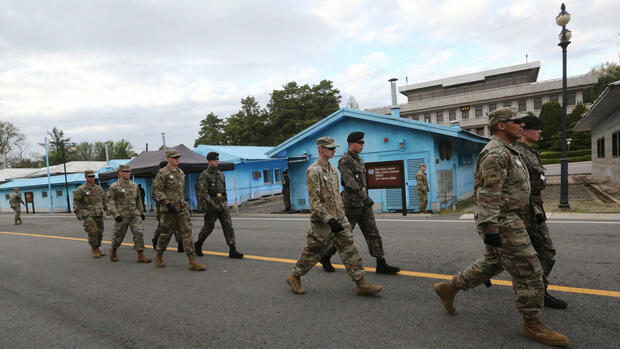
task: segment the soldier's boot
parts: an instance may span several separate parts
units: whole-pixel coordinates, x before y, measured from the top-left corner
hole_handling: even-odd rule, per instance
[[[182,241],[178,241],[177,253],[178,252],[184,252],[183,242]]]
[[[111,249],[110,247],[110,257],[109,257],[111,262],[117,262],[119,260],[116,253],[117,251],[117,249],[112,247]]]
[[[106,253],[98,247],[101,247],[99,246],[98,245],[97,249],[99,253],[102,257],[106,255]]]
[[[324,271],[332,273],[335,272],[335,269],[331,263],[330,258],[330,256],[326,256],[322,258],[321,257],[320,262]]]
[[[152,240],[152,246],[155,251],[157,251],[157,239],[155,236]]]
[[[143,251],[141,250],[142,251],[137,251],[138,256],[136,262],[139,263],[150,263],[151,261],[151,259],[147,257],[145,257]]]
[[[197,242],[194,243],[194,251],[197,256],[202,257],[203,255],[202,248],[202,244],[197,241]]]
[[[444,307],[450,314],[455,314],[456,310],[454,306],[454,300],[455,296],[459,289],[454,285],[452,281],[448,282],[443,282],[434,284],[434,289],[436,293],[439,297]]]
[[[550,346],[567,347],[570,343],[569,339],[564,335],[553,330],[544,324],[537,318],[530,319],[525,319],[522,327],[521,334],[525,337],[539,342]]]
[[[189,270],[192,271],[202,271],[206,269],[206,266],[197,262],[194,255],[188,255],[189,263]]]
[[[163,261],[163,252],[158,251],[155,256],[154,258],[156,266],[160,268],[164,268],[166,265]]]
[[[93,247],[91,252],[94,259],[95,258],[100,258],[101,256],[98,249],[94,247]]]
[[[380,292],[383,288],[381,286],[369,284],[363,279],[362,279],[355,281],[355,282],[357,286],[357,295],[360,296],[373,296]]]
[[[240,259],[241,259],[245,256],[243,254],[237,251],[235,245],[233,244],[234,245],[230,245],[229,252],[229,258]]]
[[[547,307],[555,309],[566,309],[568,305],[567,302],[566,302],[551,295],[546,291],[545,290],[544,301],[544,306]]]
[[[388,274],[392,275],[397,274],[400,270],[400,268],[393,266],[391,266],[387,264],[384,257],[378,257],[377,260],[376,274]]]
[[[300,277],[296,276],[293,272],[287,277],[286,281],[287,283],[291,288],[292,292],[296,294],[305,294],[305,290],[302,286]]]

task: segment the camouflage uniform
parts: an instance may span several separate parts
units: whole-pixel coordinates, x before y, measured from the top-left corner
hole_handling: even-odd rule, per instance
[[[290,211],[291,210],[290,189],[290,179],[288,175],[289,174],[284,174],[282,180],[282,192],[283,200],[285,205],[285,209],[286,211]]]
[[[130,227],[132,232],[135,250],[140,251],[144,251],[144,241],[143,236],[144,228],[141,217],[145,213],[139,188],[137,184],[129,180],[125,181],[121,179],[111,185],[107,192],[110,213],[114,217],[121,217],[123,221],[119,222],[115,221],[113,231],[112,248],[115,249],[119,248],[124,239],[128,228]]]
[[[100,247],[103,236],[103,232],[104,228],[103,219],[108,209],[106,196],[103,190],[99,185],[95,184],[90,186],[86,183],[77,188],[73,193],[73,197],[74,213],[82,220],[84,229],[88,235],[88,240],[91,247],[95,249]]]
[[[355,245],[351,227],[345,215],[343,202],[339,192],[338,177],[336,168],[332,164],[322,165],[318,160],[307,169],[306,176],[311,214],[311,227],[307,237],[307,245],[294,267],[294,274],[298,277],[305,275],[319,260],[330,243],[334,243],[350,277],[355,281],[363,280],[364,270],[359,253]],[[332,218],[336,219],[345,229],[339,232],[332,232],[328,223]]]
[[[204,219],[204,224],[197,240],[197,245],[202,245],[207,238],[213,231],[216,219],[219,220],[222,227],[226,242],[230,246],[235,245],[235,236],[227,200],[225,176],[217,167],[210,166],[202,172],[198,180],[196,187],[198,195],[198,199],[202,204],[205,210]]]
[[[511,273],[517,308],[525,318],[539,318],[542,312],[544,293],[544,286],[542,280],[542,269],[528,235],[524,221],[529,205],[530,182],[528,173],[516,150],[501,138],[494,136],[481,152],[476,164],[474,181],[475,219],[480,236],[499,233],[501,237],[501,248],[485,244],[485,253],[484,257],[453,277],[452,283],[459,289],[464,290],[475,287],[505,270]]]
[[[416,175],[417,186],[417,191],[419,199],[419,212],[426,212],[428,204],[428,195],[429,189],[428,185],[427,176],[424,171],[420,168]]]
[[[366,183],[367,185],[366,170],[363,161],[357,153],[349,151],[341,157],[338,163],[338,168],[341,175],[341,183],[345,190],[341,194],[345,209],[345,214],[353,230],[358,223],[367,243],[370,255],[376,258],[380,258],[384,256],[382,240],[377,228],[372,207],[373,203],[367,194]],[[327,255],[329,258],[336,253],[336,249],[332,244],[328,250]]]
[[[184,191],[184,184],[185,176],[183,171],[179,168],[174,169],[169,165],[159,170],[155,177],[153,185],[153,192],[156,200],[160,205],[160,216],[161,232],[157,244],[157,251],[161,252],[165,251],[172,235],[176,229],[180,232],[183,242],[184,252],[188,255],[194,256],[194,251],[189,208],[185,200]],[[176,212],[170,212],[165,204],[169,202],[175,207]]]
[[[14,220],[16,225],[22,223],[21,214],[21,205],[25,203],[21,197],[20,193],[11,193],[9,197],[10,207],[14,210],[15,214],[15,216]]]
[[[157,241],[161,232],[161,225],[160,221],[161,217],[160,208],[160,203],[156,201],[156,213],[157,225],[156,229],[153,234],[154,240],[155,241]],[[182,244],[182,238],[178,230],[174,228],[174,233],[175,239],[178,243],[181,242]]]
[[[543,271],[543,280],[545,287],[549,284],[548,277],[554,265],[556,251],[553,245],[546,223],[546,215],[543,207],[542,192],[545,187],[545,183],[544,168],[541,163],[539,153],[529,146],[521,142],[517,142],[515,148],[519,151],[524,162],[529,172],[531,186],[530,205],[531,205],[526,222],[528,233],[533,246],[537,252]]]

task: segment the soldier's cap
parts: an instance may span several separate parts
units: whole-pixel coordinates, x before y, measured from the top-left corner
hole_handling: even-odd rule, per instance
[[[209,152],[206,157],[208,161],[209,160],[219,160],[219,153],[215,152]]]
[[[334,148],[338,147],[338,143],[337,145],[332,137],[330,137],[324,136],[317,139],[316,144],[317,142],[317,146],[327,148]]]
[[[167,166],[167,161],[163,160],[165,161],[161,161],[159,164],[159,168],[163,168],[163,167]]]
[[[127,164],[122,164],[121,166],[120,164],[118,170],[121,171],[126,172],[130,172],[131,170],[130,166]]]
[[[506,122],[511,120],[518,121],[522,118],[517,112],[514,108],[502,108],[494,111],[489,114],[489,125],[493,128],[500,122]]]
[[[533,115],[528,115],[522,118],[522,122],[525,124],[524,129],[529,130],[540,130],[542,126],[542,124],[539,118]]]
[[[284,169],[282,173],[284,174],[288,174],[288,169],[285,169],[285,171]]]
[[[19,188],[15,187],[14,186],[13,190],[19,190]]]
[[[87,177],[91,176],[95,176],[95,172],[92,170],[86,170],[85,172],[85,176]]]
[[[165,156],[168,158],[177,158],[181,157],[181,155],[178,150],[174,149],[168,149],[167,151],[166,149]]]
[[[364,138],[364,132],[361,132],[357,131],[349,134],[347,138],[347,142],[351,143],[356,142]]]

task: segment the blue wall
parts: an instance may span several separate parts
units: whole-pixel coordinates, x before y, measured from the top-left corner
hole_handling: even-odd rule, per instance
[[[47,185],[43,186],[33,187],[21,187],[19,192],[25,203],[25,192],[32,192],[34,199],[33,198],[35,212],[50,212],[50,199]],[[55,184],[51,186],[52,190],[54,210],[56,212],[66,212],[67,204],[65,186],[64,184]],[[0,193],[1,197],[0,202],[0,207],[2,212],[12,212],[7,195],[10,195],[14,191],[12,189],[0,189]],[[73,209],[73,191],[76,190],[79,185],[84,184],[83,183],[68,183],[70,209]],[[57,191],[61,191],[62,196],[57,196]],[[43,197],[43,192],[47,193],[49,197]],[[26,212],[25,208],[22,204],[22,213]],[[29,203],[29,211],[33,207]]]

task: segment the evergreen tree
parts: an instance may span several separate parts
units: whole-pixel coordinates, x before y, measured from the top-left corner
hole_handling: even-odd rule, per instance
[[[227,143],[224,132],[224,128],[225,124],[223,120],[213,113],[209,113],[206,118],[200,121],[200,125],[199,136],[194,143],[194,148],[201,144],[208,145],[223,145]]]

